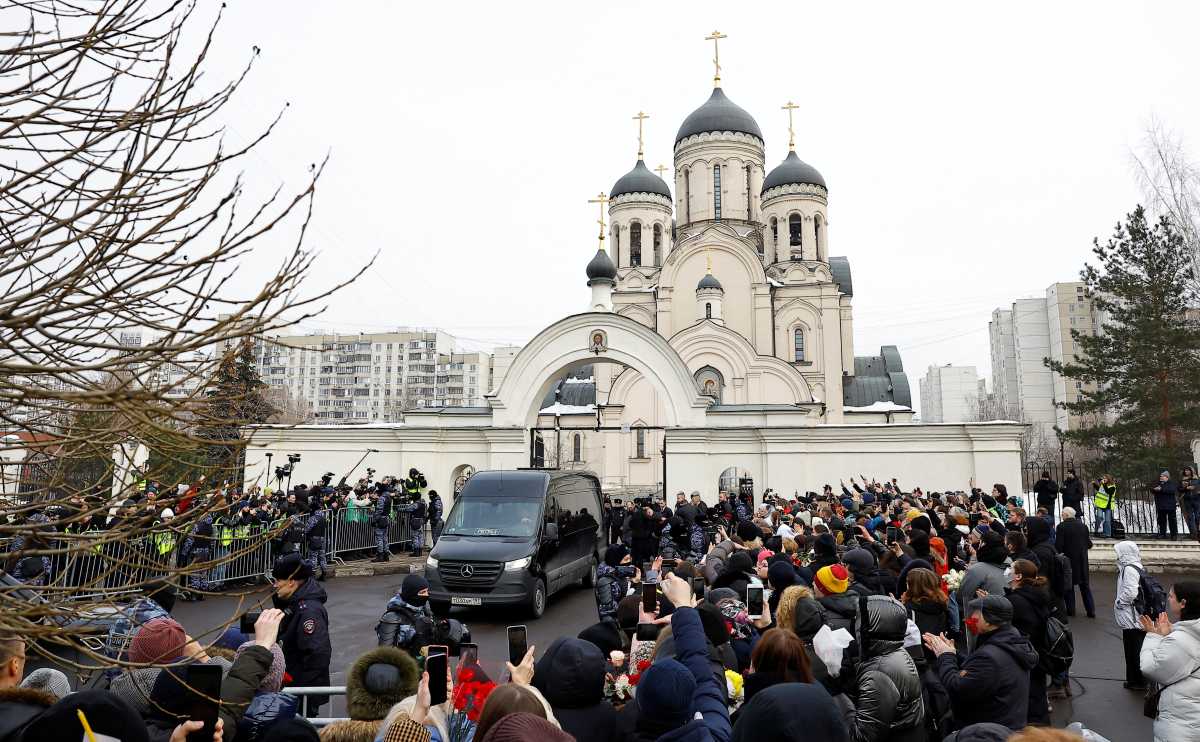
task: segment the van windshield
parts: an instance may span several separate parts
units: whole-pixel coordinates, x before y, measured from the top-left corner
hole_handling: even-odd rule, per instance
[[[465,536],[494,536],[530,538],[537,533],[543,503],[539,500],[526,500],[503,498],[460,497],[453,505],[442,534]]]

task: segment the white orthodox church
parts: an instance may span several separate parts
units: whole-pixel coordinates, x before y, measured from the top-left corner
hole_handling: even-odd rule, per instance
[[[726,96],[718,78],[709,98],[683,121],[675,136],[672,185],[646,167],[640,147],[635,166],[596,200],[602,210],[600,247],[585,269],[591,297],[586,312],[564,318],[539,332],[519,353],[485,408],[426,409],[407,414],[403,424],[253,428],[248,464],[298,451],[321,472],[349,467],[369,448],[379,450],[367,464],[382,472],[422,469],[435,489],[451,491],[475,470],[532,466],[590,469],[612,493],[695,490],[712,500],[718,489],[738,486],[801,493],[853,475],[885,476],[930,489],[965,489],[969,479],[1020,486],[1018,423],[914,425],[909,384],[896,346],[883,346],[876,355],[854,356],[850,260],[831,255],[830,191],[820,171],[798,158],[790,135],[787,156],[768,169],[765,138],[756,120]]]

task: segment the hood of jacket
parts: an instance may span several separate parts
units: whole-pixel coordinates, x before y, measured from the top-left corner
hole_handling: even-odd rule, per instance
[[[825,623],[825,611],[823,606],[817,599],[806,597],[796,601],[793,610],[793,631],[803,640],[810,641]]]
[[[1134,565],[1141,566],[1140,550],[1137,544],[1131,541],[1122,541],[1115,544],[1114,548],[1117,555],[1118,564],[1123,568]]]
[[[805,742],[809,740],[827,740],[831,742],[841,742],[848,739],[844,724],[837,711],[834,700],[820,683],[780,683],[759,691],[742,708],[732,735],[732,742],[761,742],[765,740],[781,740],[785,742]]]
[[[6,739],[22,728],[48,708],[54,705],[58,699],[52,694],[39,690],[16,687],[0,691],[0,739]]]
[[[906,634],[907,626],[907,612],[902,604],[890,596],[874,595],[866,598],[866,613],[855,630],[864,656],[880,656],[901,648]]]
[[[1020,667],[1024,670],[1029,671],[1038,664],[1039,658],[1030,641],[1025,637],[1013,626],[1007,625],[979,637],[979,645],[976,650],[985,644],[995,646],[1011,655]]]
[[[1049,522],[1042,517],[1028,517],[1024,522],[1028,545],[1030,549],[1050,540],[1052,533],[1052,528]]]
[[[390,599],[385,608],[386,611],[405,611],[414,614],[421,614],[428,613],[432,615],[431,609],[427,604],[424,606],[415,606],[406,602],[398,593]]]
[[[384,719],[391,707],[416,691],[420,675],[415,661],[405,651],[389,646],[381,646],[360,655],[349,668],[346,675],[346,701],[347,711],[352,720],[379,721]],[[369,672],[375,664],[395,668],[395,672],[385,669]],[[379,686],[379,682],[393,681],[384,686]]]
[[[853,618],[856,614],[860,595],[856,593],[844,593],[841,594],[825,596],[818,598],[818,601],[827,613],[833,613],[843,618]]]
[[[542,693],[553,708],[577,709],[595,705],[603,700],[606,665],[605,657],[599,648],[591,642],[576,638],[562,637],[554,641],[536,664],[533,685]]]
[[[945,742],[1005,742],[1014,733],[1006,726],[991,722],[985,722],[971,725],[946,738]]]

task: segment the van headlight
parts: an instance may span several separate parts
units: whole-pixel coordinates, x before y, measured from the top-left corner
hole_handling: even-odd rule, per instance
[[[437,569],[438,565],[438,560],[430,555],[427,558],[426,563],[426,567],[430,569]]]
[[[525,558],[513,561],[506,562],[504,566],[504,571],[509,572],[514,572],[523,570],[528,567],[531,561],[531,557],[527,556]]]

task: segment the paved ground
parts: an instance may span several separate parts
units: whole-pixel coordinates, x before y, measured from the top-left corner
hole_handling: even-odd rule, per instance
[[[1119,631],[1112,625],[1112,604],[1115,585],[1114,574],[1092,574],[1099,617],[1093,621],[1080,616],[1073,621],[1077,653],[1073,671],[1075,698],[1054,702],[1054,720],[1057,727],[1077,720],[1116,742],[1150,738],[1150,721],[1141,715],[1142,695],[1123,690],[1123,661]],[[590,591],[575,587],[553,597],[543,618],[534,623],[518,612],[489,610],[455,611],[454,616],[467,623],[480,646],[481,658],[488,671],[498,674],[506,656],[506,626],[516,623],[528,624],[531,643],[544,648],[557,635],[573,635],[596,620],[594,599]],[[342,577],[325,582],[330,598],[327,605],[333,622],[333,684],[344,683],[344,669],[361,653],[375,645],[374,627],[386,602],[398,588],[404,575],[383,575],[372,577]],[[263,600],[267,594],[260,591],[241,600],[231,597],[211,598],[203,603],[179,604],[174,612],[191,634],[201,634],[247,609],[253,599]],[[324,713],[344,715],[344,706],[337,700],[332,710],[327,707]],[[1179,575],[1162,575],[1162,580],[1168,587]]]

